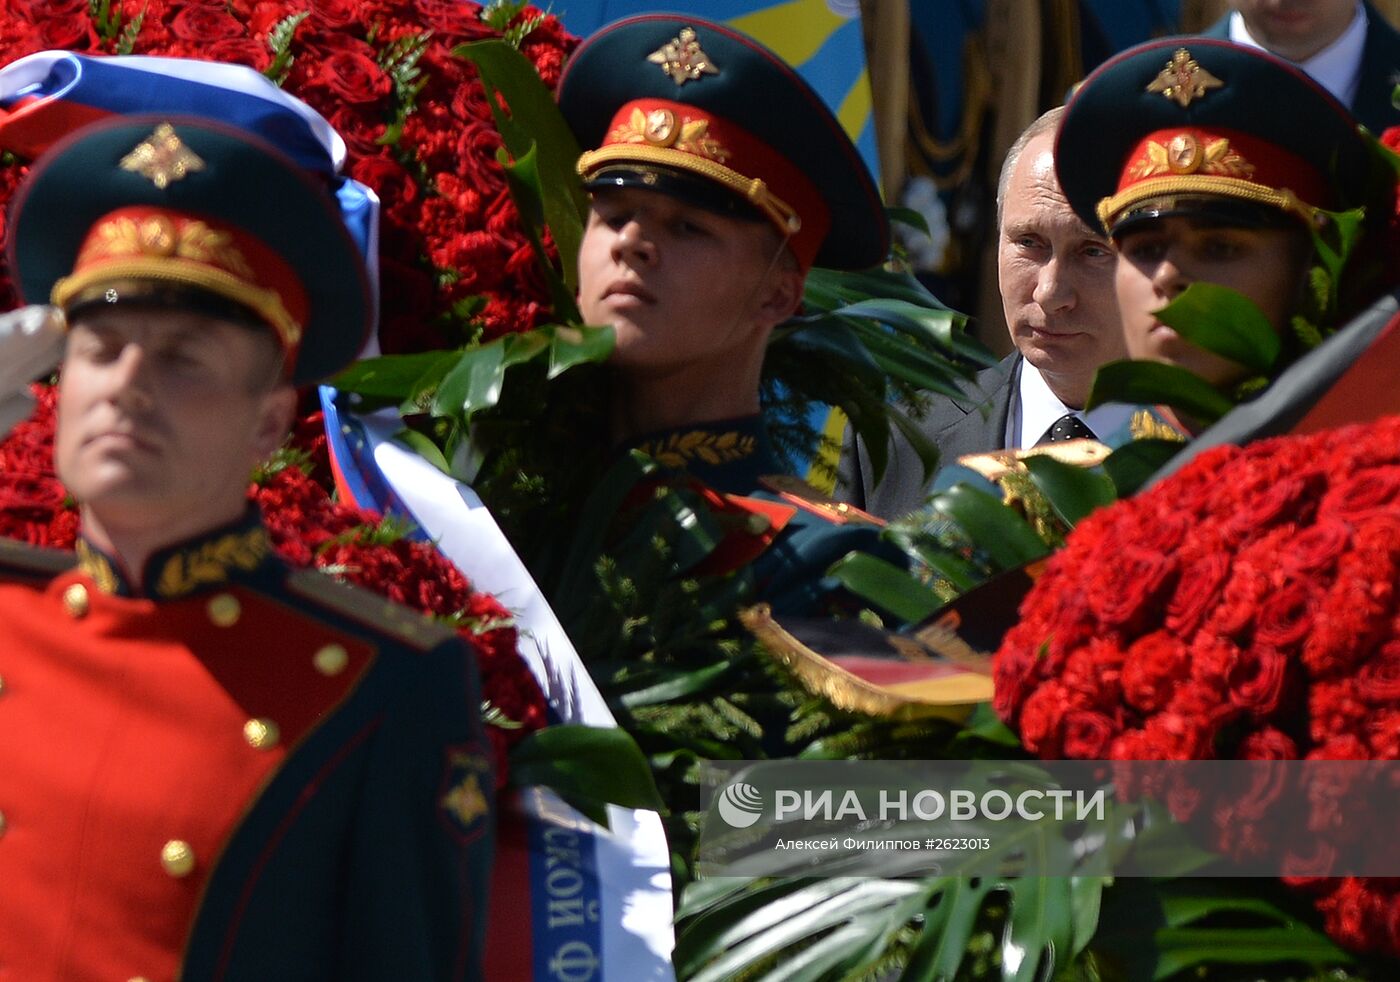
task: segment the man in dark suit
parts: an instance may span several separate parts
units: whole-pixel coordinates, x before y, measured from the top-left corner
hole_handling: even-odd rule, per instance
[[[1298,65],[1351,110],[1358,120],[1375,134],[1400,123],[1400,112],[1392,103],[1392,92],[1400,78],[1400,35],[1371,4],[1362,0],[1232,0],[1233,11],[1212,25],[1203,35],[1261,48]]]
[[[1083,411],[1095,371],[1100,365],[1125,357],[1113,285],[1115,258],[1111,244],[1072,213],[1054,174],[1053,141],[1063,110],[1056,108],[1039,117],[1013,144],[1003,165],[998,188],[998,280],[1006,322],[1017,352],[977,375],[960,399],[938,399],[919,425],[938,448],[942,465],[952,463],[964,455],[1008,448],[1024,449],[1043,442],[1080,437],[1105,438],[1126,428],[1133,409],[1119,404]],[[921,462],[908,442],[896,437],[885,474],[877,485],[865,448],[847,449],[843,492],[856,504],[881,517],[897,517],[922,505],[929,493]]]

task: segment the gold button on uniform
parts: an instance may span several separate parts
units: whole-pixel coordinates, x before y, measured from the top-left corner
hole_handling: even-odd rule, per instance
[[[313,663],[318,672],[326,676],[334,676],[339,674],[346,668],[349,658],[346,648],[340,644],[332,643],[324,646],[317,651],[313,657]]]
[[[254,749],[265,750],[274,748],[280,740],[280,728],[275,721],[265,718],[256,718],[248,721],[244,726],[243,731],[246,742]]]
[[[61,599],[66,612],[73,618],[82,618],[88,611],[90,605],[88,591],[83,585],[75,583],[66,588]]]
[[[161,852],[161,863],[167,874],[174,878],[183,878],[193,871],[195,864],[195,856],[189,844],[183,840],[173,839],[165,844]]]
[[[238,622],[241,612],[241,605],[236,597],[227,593],[221,593],[211,598],[208,604],[208,614],[212,623],[220,627],[232,627]]]

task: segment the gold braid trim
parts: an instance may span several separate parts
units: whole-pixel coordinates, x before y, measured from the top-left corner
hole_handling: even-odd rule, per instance
[[[763,211],[785,236],[796,234],[801,228],[801,219],[792,207],[772,193],[761,179],[749,178],[722,164],[673,148],[631,144],[614,144],[580,154],[575,170],[582,176],[586,176],[603,164],[616,161],[649,163],[691,172],[720,184],[743,197]]]
[[[1171,194],[1208,194],[1244,200],[1275,207],[1294,214],[1311,226],[1317,209],[1303,201],[1287,188],[1277,189],[1238,178],[1194,174],[1165,176],[1141,181],[1114,195],[1101,199],[1096,208],[1096,212],[1105,229],[1111,229],[1114,220],[1131,205],[1146,199]]]
[[[59,279],[53,286],[50,303],[62,309],[86,292],[104,289],[119,280],[135,280],[197,287],[246,306],[265,320],[278,335],[284,347],[293,349],[301,339],[302,327],[287,310],[277,292],[255,286],[233,275],[200,263],[173,257],[144,257],[111,262]]]

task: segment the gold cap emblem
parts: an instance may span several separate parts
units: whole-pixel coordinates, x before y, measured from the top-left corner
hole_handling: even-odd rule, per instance
[[[152,181],[157,189],[162,189],[194,172],[204,169],[205,163],[182,142],[170,124],[162,123],[151,134],[120,161],[120,167],[124,170],[138,174]]]
[[[1202,67],[1190,55],[1186,48],[1178,48],[1157,77],[1148,85],[1146,91],[1160,93],[1185,108],[1194,100],[1205,95],[1208,90],[1221,87],[1225,84]]]
[[[679,86],[699,78],[705,74],[718,75],[719,69],[702,49],[694,29],[686,26],[677,36],[646,57],[648,61],[660,65],[663,71]]]

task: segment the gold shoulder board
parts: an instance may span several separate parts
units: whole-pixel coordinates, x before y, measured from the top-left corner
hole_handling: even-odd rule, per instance
[[[292,593],[305,598],[334,613],[370,627],[376,631],[420,650],[428,650],[457,635],[452,628],[434,621],[428,616],[360,587],[340,581],[316,569],[298,569],[288,575],[287,586]]]

